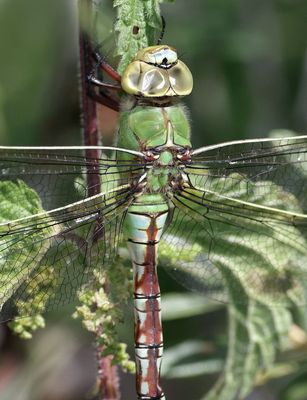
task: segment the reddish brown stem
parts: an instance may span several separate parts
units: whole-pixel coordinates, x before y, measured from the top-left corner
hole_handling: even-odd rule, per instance
[[[85,146],[98,146],[100,143],[97,120],[96,102],[88,95],[90,91],[89,84],[87,78],[93,69],[93,63],[91,55],[91,49],[85,34],[80,30],[79,35],[80,57],[81,93],[81,104],[83,116],[83,138]],[[120,400],[119,385],[118,368],[112,365],[112,359],[110,356],[106,357],[102,357],[102,349],[97,345],[98,380],[99,400]],[[85,157],[90,161],[87,165],[87,177],[88,197],[100,193],[99,159],[101,153],[96,149],[91,150],[86,150]],[[88,22],[92,15],[92,0],[79,0],[79,12],[87,15],[82,15]],[[97,221],[99,226],[101,221]]]
[[[99,348],[97,348],[98,377],[98,386],[99,390],[100,398],[104,400],[119,400],[119,381],[117,371],[117,367],[112,365],[112,356],[101,357],[99,353],[100,353]],[[112,380],[109,378],[112,377]]]
[[[85,36],[80,29],[80,49],[81,95],[81,104],[83,115],[83,140],[85,146],[98,146],[100,142],[97,123],[96,102],[88,96],[89,89],[86,77],[92,68],[91,58],[89,55],[90,48]],[[88,196],[92,196],[100,192],[100,179],[99,174],[94,174],[95,170],[99,171],[99,151],[95,149],[86,150],[85,157],[91,161],[87,167],[88,172],[87,177]]]

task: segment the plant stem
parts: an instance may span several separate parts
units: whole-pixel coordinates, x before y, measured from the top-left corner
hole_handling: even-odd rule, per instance
[[[102,400],[119,400],[120,396],[119,395],[119,380],[117,371],[118,367],[116,366],[112,366],[112,360],[113,356],[109,356],[103,357],[100,356],[101,352],[99,347],[96,347],[97,360],[98,368],[98,377],[97,375],[98,380],[97,384],[100,398]]]
[[[89,90],[88,83],[86,78],[93,68],[93,63],[91,55],[91,45],[87,39],[87,35],[82,31],[80,22],[79,36],[80,56],[81,95],[81,104],[83,116],[83,140],[85,146],[98,146],[100,142],[97,121],[97,112],[96,103],[88,96]],[[112,366],[112,356],[102,357],[101,355],[103,350],[98,345],[96,340],[96,353],[98,369],[97,384],[99,393],[98,395],[100,400],[119,400],[120,396],[119,389],[118,366]],[[99,163],[100,151],[95,150],[86,150],[85,156],[88,161],[87,166],[87,178],[88,196],[92,196],[100,192],[100,186]],[[79,18],[83,17],[87,21],[91,20],[93,13],[92,0],[79,0]],[[101,333],[97,331],[97,336]]]
[[[98,146],[100,143],[97,122],[96,104],[88,95],[88,86],[89,84],[86,80],[87,75],[89,74],[92,68],[92,64],[90,52],[90,45],[85,35],[80,28],[79,38],[80,54],[81,95],[81,107],[83,115],[83,141],[85,146]],[[90,161],[87,166],[87,178],[88,196],[92,196],[100,192],[100,178],[98,173],[92,173],[99,170],[99,150],[85,150],[86,159]],[[79,0],[84,2],[91,3],[91,0]]]

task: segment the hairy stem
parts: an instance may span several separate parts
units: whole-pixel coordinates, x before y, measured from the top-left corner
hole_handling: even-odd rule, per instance
[[[91,72],[93,68],[93,61],[91,55],[91,45],[87,39],[87,35],[81,27],[81,21],[80,24],[79,38],[80,58],[81,94],[81,104],[83,116],[83,140],[85,146],[98,146],[100,142],[97,121],[97,114],[96,103],[88,96],[89,90],[87,77]],[[98,380],[97,385],[99,392],[99,400],[119,400],[120,396],[119,391],[118,367],[112,365],[112,356],[102,357],[103,350],[96,344],[96,353],[98,368]],[[86,150],[85,154],[86,158],[90,160],[87,167],[87,178],[88,196],[92,196],[100,192],[99,159],[99,150]],[[80,20],[90,21],[93,14],[92,0],[79,0],[79,6]],[[97,174],[93,173],[97,170]]]
[[[79,42],[80,56],[81,95],[81,106],[83,118],[83,141],[85,146],[97,146],[100,144],[97,120],[96,103],[88,96],[89,90],[89,83],[87,80],[87,76],[91,73],[93,66],[93,61],[91,55],[91,46],[89,42],[87,34],[82,30],[80,22]],[[88,192],[88,196],[92,196],[100,192],[100,179],[99,174],[94,174],[95,170],[99,171],[99,150],[85,150],[86,159],[87,158],[91,161],[87,167],[88,172],[87,176]],[[79,0],[79,11],[85,21],[90,21],[92,13],[92,0]]]

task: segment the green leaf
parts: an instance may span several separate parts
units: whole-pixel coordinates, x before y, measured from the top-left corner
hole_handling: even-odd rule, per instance
[[[72,241],[64,240],[59,241],[57,236],[61,226],[55,225],[50,213],[46,212],[42,207],[41,201],[37,193],[21,181],[0,181],[0,224],[1,246],[0,273],[1,289],[0,293],[3,318],[5,318],[7,309],[10,316],[12,308],[16,308],[16,318],[9,326],[20,336],[26,339],[31,338],[32,332],[39,328],[44,326],[44,321],[41,315],[50,303],[54,308],[60,304],[68,293],[62,293],[69,287],[79,288],[87,276],[84,266],[84,256],[81,252],[78,245]],[[67,270],[65,257],[56,257],[60,253],[70,255],[70,262],[74,262],[74,269]]]
[[[117,54],[122,58],[118,67],[118,71],[121,75],[125,69],[134,57],[139,49],[155,44],[157,33],[161,28],[161,21],[158,0],[114,0],[114,5],[117,9],[117,20],[115,24],[115,30],[117,33]]]
[[[283,400],[304,400],[306,399],[307,385],[306,379],[302,379],[302,381],[300,382],[295,383],[289,388],[288,388],[279,395],[283,395]]]
[[[20,245],[16,233],[14,237],[15,243],[13,252],[9,246],[11,240],[10,231],[19,225],[18,219],[30,217],[36,214],[44,213],[40,199],[36,192],[30,188],[23,182],[19,180],[15,182],[11,181],[4,181],[0,182],[0,221],[2,224],[0,227],[0,235],[2,236],[1,249],[3,256],[0,261],[0,280],[2,283],[0,294],[0,301],[2,306],[21,289],[22,285],[26,285],[25,293],[31,293],[32,287],[42,287],[42,292],[37,291],[35,296],[25,301],[18,297],[16,301],[12,300],[15,304],[17,311],[22,309],[22,315],[31,315],[36,312],[36,316],[20,318],[10,323],[11,329],[22,338],[27,339],[32,338],[32,332],[39,328],[44,327],[44,320],[39,313],[44,310],[46,299],[46,282],[50,281],[51,270],[46,277],[46,272],[42,274],[36,274],[35,279],[31,278],[31,273],[36,267],[37,261],[42,258],[49,246],[48,240],[41,242],[50,232],[50,228],[46,228],[41,224],[34,234],[32,231],[25,239],[26,232],[20,230]],[[24,253],[18,250],[18,245],[22,246],[20,249],[28,248],[29,254],[29,261],[25,270],[24,265]],[[11,222],[6,224],[6,220]]]
[[[260,368],[269,369],[273,364],[277,350],[283,348],[286,344],[287,334],[292,322],[290,311],[285,308],[280,308],[276,309],[267,307],[252,300],[245,306],[232,303],[229,306],[229,332],[228,351],[226,363],[223,373],[210,391],[204,398],[204,400],[214,400],[218,398],[219,400],[244,399],[250,391],[253,386],[256,375]]]
[[[164,377],[181,379],[183,378],[194,377],[205,374],[211,374],[221,372],[223,365],[223,360],[219,358],[205,359],[199,360],[200,356],[204,355],[205,344],[201,341],[195,340],[188,340],[165,350],[162,371]],[[191,361],[194,357],[195,360]]]
[[[49,229],[42,226],[26,238],[24,230],[19,234],[20,240],[20,245],[18,243],[18,237],[16,232],[14,236],[15,243],[13,253],[8,245],[11,239],[10,235],[10,231],[18,227],[18,219],[26,218],[39,213],[44,212],[39,196],[22,181],[13,182],[11,181],[2,181],[0,184],[0,220],[3,224],[0,227],[0,235],[2,236],[1,249],[3,256],[0,260],[0,280],[2,283],[0,294],[0,302],[2,306],[29,276],[32,270],[36,266],[37,262],[46,251],[48,247],[47,241],[43,246],[41,241],[48,234]],[[35,255],[32,260],[28,262],[26,270],[24,267],[24,258],[18,250],[19,245],[23,249],[28,248],[29,254]],[[5,224],[7,220],[12,222]]]
[[[9,181],[0,181],[0,223],[7,221],[30,216],[37,213],[44,211],[42,207],[40,199],[36,192],[28,187],[23,181],[19,180],[17,182]],[[2,232],[6,227],[1,227]],[[5,170],[2,174],[5,175]]]
[[[209,312],[215,311],[223,306],[223,305],[213,301],[211,301],[197,294],[191,293],[165,293],[162,298],[162,308],[163,310],[162,315],[163,321],[167,321],[184,318],[187,318]]]

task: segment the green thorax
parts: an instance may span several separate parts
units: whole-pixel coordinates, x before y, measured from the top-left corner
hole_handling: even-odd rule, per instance
[[[131,110],[122,112],[119,121],[119,126],[118,147],[126,148],[131,150],[144,151],[164,146],[167,148],[176,146],[181,147],[191,147],[190,138],[190,128],[187,116],[183,106],[179,104],[166,107],[138,106]]]
[[[128,112],[122,112],[120,116],[120,121],[118,142],[118,146],[126,149],[141,151],[145,153],[149,150],[159,152],[159,159],[147,173],[147,183],[146,192],[151,193],[168,192],[170,189],[169,182],[171,177],[179,174],[178,168],[174,162],[174,151],[180,149],[191,147],[190,138],[190,126],[184,109],[180,104],[164,107],[142,106],[138,106]],[[128,154],[123,153],[122,157],[127,160],[133,158]]]

